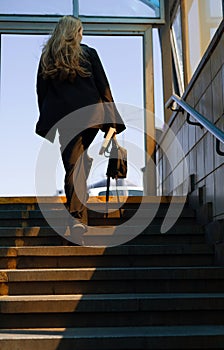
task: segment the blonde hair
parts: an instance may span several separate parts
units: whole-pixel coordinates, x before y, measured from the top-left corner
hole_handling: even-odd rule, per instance
[[[90,76],[90,73],[79,63],[83,63],[87,60],[84,57],[80,43],[82,39],[82,25],[81,21],[77,18],[72,16],[65,16],[60,19],[55,28],[51,36],[48,40],[43,49],[41,59],[42,75],[44,79],[57,77],[61,80],[65,80],[74,81],[77,74],[83,77]]]

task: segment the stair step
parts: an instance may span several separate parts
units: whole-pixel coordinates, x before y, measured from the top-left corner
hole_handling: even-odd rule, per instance
[[[126,217],[130,217],[138,211],[142,217],[151,217],[152,214],[157,216],[158,218],[162,218],[166,215],[168,208],[167,206],[158,207],[151,204],[145,204],[143,209],[141,205],[141,209],[128,207],[123,209],[123,206],[121,207],[123,216]],[[43,213],[39,210],[22,210],[16,209],[4,210],[0,209],[0,221],[6,219],[43,219]],[[195,218],[195,212],[191,208],[187,207],[180,212],[179,208],[180,207],[176,205],[172,208],[172,212],[170,213],[171,217],[176,217]],[[44,217],[55,218],[60,218],[65,219],[69,216],[67,210],[63,209],[55,209],[51,210],[47,209],[48,210],[44,210]],[[102,205],[91,206],[88,213],[90,218],[102,218],[106,211],[105,203]],[[109,205],[109,214],[113,217],[120,217],[119,209],[120,205],[116,204],[117,205]]]
[[[59,235],[51,235],[49,236],[44,236],[0,236],[0,247],[11,247],[16,246],[14,247],[46,246],[50,246],[73,245],[67,240]],[[144,235],[141,234],[136,237],[125,243],[125,244],[147,245],[151,244],[156,245],[161,244],[159,245],[166,244],[178,244],[176,243],[183,244],[203,244],[205,241],[205,237],[201,234],[189,235],[183,234],[181,235],[171,234],[164,236],[157,234],[152,234],[148,235],[144,234]]]
[[[37,256],[42,256],[46,257],[53,256],[91,256],[124,255],[128,256],[132,255],[157,255],[164,254],[168,255],[173,254],[213,254],[214,252],[213,247],[209,246],[205,244],[181,244],[183,245],[175,244],[170,245],[150,245],[146,246],[142,245],[134,246],[136,245],[122,245],[114,247],[94,247],[74,246],[66,247],[62,246],[52,247],[47,247],[43,246],[39,247],[17,247],[1,248],[0,253],[0,257],[4,257]]]
[[[0,346],[1,350],[21,349],[38,350],[97,349],[101,350],[160,349],[223,349],[224,339],[224,268],[214,266],[214,248],[204,243],[204,228],[196,222],[195,212],[189,208],[183,197],[175,198],[168,221],[172,222],[178,219],[172,228],[165,234],[160,233],[161,226],[169,208],[171,197],[135,197],[121,198],[123,218],[120,217],[116,198],[110,198],[108,219],[104,218],[105,198],[90,198],[88,205],[90,230],[85,236],[85,243],[96,237],[96,243],[101,238],[115,238],[117,244],[116,227],[110,227],[111,233],[105,226],[116,226],[125,222],[125,232],[119,231],[119,239],[129,235],[130,240],[114,247],[93,247],[79,246],[69,242],[69,232],[65,230],[68,214],[64,207],[65,197],[40,197],[41,207],[45,207],[43,216],[35,197],[18,198],[0,198]],[[52,218],[56,229],[61,235],[56,233],[50,226]],[[138,211],[138,215],[134,223],[129,219]],[[144,220],[152,222],[144,229]],[[135,231],[142,232],[135,237]],[[103,231],[97,225],[104,226]]]
[[[51,246],[35,247],[12,247],[0,249],[0,269],[10,268],[12,269],[19,268],[70,267],[88,267],[111,266],[133,266],[137,265],[148,266],[178,266],[213,265],[214,261],[214,253],[213,248],[203,244],[191,244],[147,245],[132,245],[128,244],[109,248],[94,248],[78,246],[59,246],[55,247]]]
[[[0,197],[0,205],[3,206],[26,205],[30,206],[34,205],[38,205],[38,203],[46,205],[54,206],[61,205],[66,203],[66,196],[26,196],[28,197],[23,196],[15,197]],[[188,202],[185,196],[138,196],[120,196],[120,202],[124,202],[129,204],[133,204],[135,205],[141,202],[145,203],[149,203],[170,204],[171,199],[174,204],[177,203],[184,204]],[[88,204],[100,204],[105,203],[105,196],[91,196],[88,200]],[[110,202],[117,202],[117,196],[110,196]]]
[[[170,235],[175,235],[177,240],[179,236],[186,235],[191,237],[197,235],[204,236],[204,231],[202,227],[198,225],[194,225],[190,227],[182,224],[174,225],[171,230],[164,234],[160,234],[160,229],[161,225],[152,224],[146,228],[140,225],[137,225],[141,232],[141,227],[142,227],[142,231],[141,235],[156,235],[166,239],[166,237],[170,237]],[[58,236],[54,229],[48,226],[40,226],[34,225],[36,226],[18,227],[0,227],[0,237],[38,237],[51,236],[55,237]],[[63,228],[62,225],[54,228],[60,232],[61,232]],[[133,227],[135,226],[128,226],[129,230]]]
[[[105,202],[92,202],[88,203],[89,213],[89,222],[90,226],[116,225],[126,222],[127,226],[130,218],[137,212],[139,213],[135,219],[135,223],[138,227],[142,224],[142,220],[145,221],[151,222],[155,225],[161,225],[161,219],[165,218],[168,209],[167,200],[160,202],[160,198],[142,197],[143,203],[130,197],[131,198],[127,198],[127,202],[122,205],[122,218],[120,218],[120,213],[118,209],[120,205],[117,203],[109,203],[109,217],[105,219]],[[41,204],[41,208],[45,210],[43,213],[37,208],[34,199],[32,204],[28,204],[24,211],[18,208],[19,204],[15,203],[16,207],[12,209],[12,205],[9,198],[9,204],[3,197],[0,207],[0,227],[4,228],[11,227],[19,227],[48,226],[50,222],[52,226],[57,226],[61,225],[66,226],[69,218],[67,210],[65,208],[63,203],[56,202],[58,209],[49,210],[49,202],[45,206],[45,203]],[[174,203],[172,203],[172,209],[169,213],[169,220],[174,220],[179,217],[179,223],[181,220],[182,225],[190,225],[195,224],[195,212],[190,208],[181,200]],[[141,206],[139,207],[140,202]]]
[[[98,268],[46,269],[0,270],[0,295],[31,295],[52,294],[56,295],[60,294],[109,293],[140,293],[152,293],[156,292],[161,293],[176,293],[181,292],[198,293],[206,291],[209,292],[219,292],[223,291],[224,283],[224,268],[220,267],[178,267],[174,268],[165,267],[161,268],[135,267],[124,268],[119,267],[115,268],[107,267],[109,268]]]
[[[133,294],[121,293],[119,294],[112,294],[58,295],[6,296],[1,296],[1,315],[6,314],[40,313],[61,313],[92,312],[90,313],[106,312],[110,313],[117,312],[125,312],[158,311],[211,310],[215,309],[217,313],[224,310],[224,293],[169,293],[165,294],[159,293],[154,294],[140,293]]]
[[[118,326],[156,326],[165,324],[168,325],[195,325],[210,324],[223,325],[224,319],[224,293],[216,294],[212,293],[200,294],[158,294],[134,294],[110,294],[78,295],[55,295],[27,296],[1,296],[1,327],[4,328],[32,327],[39,328],[51,326],[52,327],[92,327],[93,325],[105,327]]]
[[[52,222],[54,227],[67,227],[67,219],[62,217],[57,217],[39,218],[6,218],[0,220],[0,228],[16,228],[33,227],[37,226],[42,227],[48,227],[52,226]],[[109,226],[120,225],[125,222],[128,227],[132,227],[133,223],[133,220],[130,220],[132,216],[121,217],[120,219],[119,215],[115,216],[110,216],[106,218],[102,216],[97,218],[96,214],[94,217],[89,217],[89,226]],[[161,227],[162,222],[161,218],[156,217],[154,218],[146,215],[144,216],[138,216],[135,220],[135,226],[142,226],[142,220],[146,226],[150,225],[157,226]],[[190,217],[180,217],[174,225],[188,226],[184,228],[188,230],[188,233],[194,225],[200,227],[196,223],[194,218]],[[174,221],[176,217],[172,217]],[[172,220],[171,216],[170,220]]]
[[[116,327],[70,328],[63,328],[21,329],[13,330],[3,329],[0,333],[1,350],[23,349],[24,350],[39,350],[43,349],[52,350],[69,350],[74,349],[85,350],[89,349],[96,350],[143,350],[147,349],[154,350],[165,349],[169,350],[180,349],[186,350],[197,349],[203,349],[210,350],[223,349],[224,339],[224,326],[201,325],[197,326],[186,326],[128,327]]]
[[[155,267],[151,268],[147,267],[119,267],[93,268],[74,268],[66,269],[62,268],[46,269],[39,269],[3,270],[5,269],[0,270],[0,282],[22,282],[45,281],[65,281],[72,280],[70,281],[79,280],[119,280],[124,278],[127,279],[153,279],[151,280],[158,279],[168,280],[181,279],[195,280],[209,279],[213,280],[218,279],[224,279],[224,267],[200,267],[163,267],[159,268]]]
[[[51,236],[55,237],[58,236],[54,229],[48,226],[35,226],[29,227],[0,227],[0,237],[42,237],[47,236],[47,237]],[[195,225],[190,228],[185,225],[180,225],[177,227],[174,226],[174,229],[170,232],[165,233],[167,234],[161,234],[159,230],[161,225],[155,225],[151,224],[150,226],[145,229],[142,233],[144,235],[154,235],[159,236],[165,238],[168,236],[174,235],[178,238],[177,236],[186,235],[191,237],[197,235],[204,236],[204,230],[199,225]],[[54,227],[59,230],[63,228],[59,226],[60,227]],[[179,230],[176,229],[179,228]]]
[[[128,226],[127,222],[128,230],[130,233],[130,240],[125,244],[146,244],[191,243],[205,243],[205,238],[204,231],[202,227],[198,225],[191,226],[180,224],[174,226],[165,234],[161,234],[160,231],[161,225],[150,224],[150,226],[146,228],[140,225],[134,226]],[[31,227],[0,227],[0,247],[21,246],[33,246],[66,245],[70,244],[64,233],[65,228],[59,226],[54,228],[58,231],[56,232],[53,228],[44,226],[35,226]],[[95,227],[95,232],[98,233],[96,226]],[[106,242],[106,237],[102,239]],[[136,233],[140,232],[136,237]],[[84,236],[88,237],[88,233]],[[121,238],[121,233],[119,235]]]

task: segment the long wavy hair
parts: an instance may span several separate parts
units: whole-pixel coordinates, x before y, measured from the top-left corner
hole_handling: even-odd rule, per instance
[[[53,78],[51,79],[58,78],[61,80],[66,80],[73,81],[78,74],[83,77],[87,77],[90,76],[90,72],[82,65],[86,60],[83,54],[82,49],[80,45],[82,38],[82,24],[79,18],[72,16],[65,16],[60,19],[55,28],[51,36],[46,43],[43,48],[41,59],[42,75],[44,79]]]

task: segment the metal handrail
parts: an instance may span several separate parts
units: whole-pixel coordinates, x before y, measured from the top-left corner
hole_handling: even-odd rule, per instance
[[[216,141],[216,150],[218,154],[224,156],[224,152],[220,150],[220,142],[224,144],[224,133],[206,118],[201,114],[198,112],[186,102],[177,95],[173,94],[167,102],[165,106],[170,109],[175,110],[172,108],[173,102],[176,102],[181,108],[175,111],[181,110],[179,111],[186,111],[188,115],[187,121],[189,124],[196,125],[203,127],[208,131],[215,137]],[[197,121],[196,123],[189,120],[189,115],[190,115]]]

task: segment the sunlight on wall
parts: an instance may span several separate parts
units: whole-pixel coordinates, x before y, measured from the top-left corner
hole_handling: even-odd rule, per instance
[[[184,0],[184,7],[186,20],[185,22],[186,26],[185,27],[187,43],[187,55],[188,81],[190,80],[199,63],[207,48],[215,32],[222,20],[223,16],[222,4],[222,0]]]

